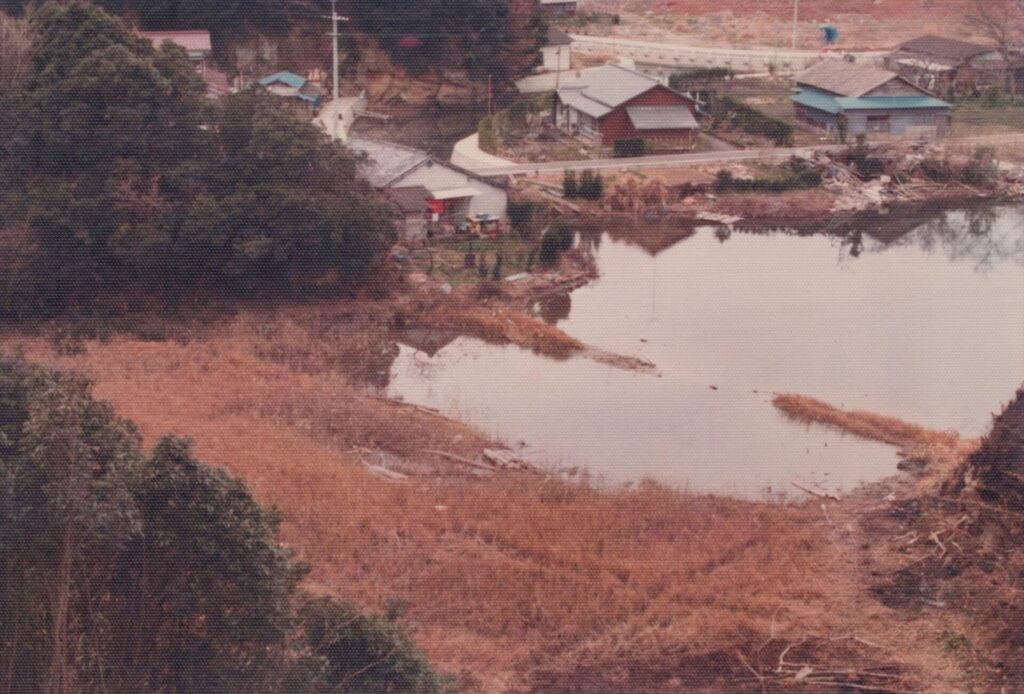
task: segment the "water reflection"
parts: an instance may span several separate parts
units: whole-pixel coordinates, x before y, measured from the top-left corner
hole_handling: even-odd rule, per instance
[[[928,253],[943,252],[952,261],[972,262],[977,270],[982,271],[999,261],[1008,260],[1024,266],[1024,235],[1019,233],[1024,224],[1024,213],[1019,206],[979,204],[955,209],[944,209],[935,206],[905,209],[897,212],[873,211],[833,217],[825,221],[782,224],[744,222],[737,225],[737,230],[752,233],[776,233],[802,235],[827,235],[841,238],[840,259],[857,258],[864,252],[876,253],[911,244]],[[717,238],[724,243],[731,237],[731,230],[721,226],[715,232]]]
[[[403,335],[403,349],[392,367],[389,393],[452,413],[510,441],[527,440],[539,458],[586,467],[612,481],[649,476],[697,489],[755,494],[767,487],[784,489],[794,480],[842,488],[894,472],[897,457],[891,448],[788,422],[769,405],[772,391],[799,391],[840,405],[892,414],[929,426],[978,435],[988,426],[990,413],[1024,380],[1024,213],[1021,207],[1003,206],[858,217],[773,230],[751,226],[693,228],[641,223],[636,230],[619,225],[581,230],[579,245],[596,257],[602,277],[582,289],[538,303],[537,314],[590,345],[652,361],[663,371],[660,378],[625,372],[582,359],[555,362],[514,347],[500,347],[446,335],[429,343]]]

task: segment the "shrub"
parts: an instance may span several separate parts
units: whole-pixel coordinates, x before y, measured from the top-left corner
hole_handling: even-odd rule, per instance
[[[711,83],[724,81],[731,78],[734,74],[729,68],[695,68],[673,73],[669,78],[669,85],[672,89],[685,92],[694,89],[707,89]]]
[[[985,185],[991,183],[998,173],[994,162],[995,150],[990,147],[978,147],[974,151],[970,160],[962,172],[961,177],[965,183],[976,185]]]
[[[444,679],[435,672],[397,620],[370,614],[354,606],[327,598],[304,598],[298,610],[302,644],[309,653],[290,680],[285,682],[282,691],[301,691],[313,693],[346,692],[413,692],[419,694],[439,693],[449,689]]]
[[[539,259],[542,265],[546,267],[551,267],[556,265],[561,254],[561,240],[549,229],[542,238],[539,253]]]
[[[537,235],[546,223],[549,216],[549,210],[548,206],[540,202],[529,200],[509,201],[507,211],[512,229],[524,240],[529,241],[535,240]]]
[[[646,143],[643,139],[635,138],[637,139],[617,139],[614,143],[614,157],[618,158],[635,157],[639,157],[644,156],[647,150]]]
[[[582,172],[579,180],[577,193],[578,197],[588,200],[598,200],[602,198],[604,193],[604,181],[601,175],[588,169]]]
[[[947,182],[952,180],[954,176],[948,161],[944,159],[934,158],[925,158],[920,163],[920,170],[923,176],[928,179],[935,182]]]
[[[712,98],[708,113],[714,128],[728,124],[737,127],[750,134],[761,136],[771,140],[778,146],[792,146],[794,129],[790,124],[767,115],[732,97],[724,96]]]
[[[803,170],[791,172],[782,176],[748,179],[735,179],[730,171],[722,169],[717,173],[714,187],[717,192],[754,192],[779,193],[791,190],[797,190],[814,188],[820,186],[822,182],[822,177],[818,172],[811,170]]]
[[[499,147],[499,141],[494,125],[494,120],[492,116],[486,116],[479,121],[478,126],[478,144],[481,150],[491,153],[497,152]]]
[[[576,175],[573,170],[569,169],[564,172],[563,181],[563,195],[567,198],[576,198],[579,194],[579,190]]]
[[[575,232],[569,223],[563,219],[558,219],[552,226],[549,232],[554,235],[558,242],[558,248],[562,253],[571,249],[573,245],[575,237]]]

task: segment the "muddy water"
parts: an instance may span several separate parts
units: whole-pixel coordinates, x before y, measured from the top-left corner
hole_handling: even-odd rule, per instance
[[[513,444],[522,441],[528,454],[556,464],[583,466],[594,476],[610,483],[651,478],[689,489],[751,495],[791,489],[791,480],[842,490],[895,472],[898,459],[893,448],[787,420],[770,405],[772,391],[796,391],[848,408],[862,408],[969,435],[982,434],[994,412],[1024,380],[1024,206],[1003,206],[828,222],[802,229],[731,231],[707,227],[694,230],[591,230],[579,240],[596,255],[602,277],[591,285],[538,306],[539,314],[590,345],[656,362],[661,376],[631,373],[578,358],[559,362],[513,347],[496,347],[463,337],[429,346],[432,355],[404,344],[391,370],[389,393],[415,403],[437,407]]]

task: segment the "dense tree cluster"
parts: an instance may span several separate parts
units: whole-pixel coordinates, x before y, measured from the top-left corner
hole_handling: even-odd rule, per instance
[[[489,75],[499,81],[520,76],[537,64],[546,29],[535,0],[418,0],[412,3],[405,0],[378,0],[374,2],[352,2],[352,9],[361,27],[376,38],[397,63],[415,72],[441,67],[462,68],[477,76]]]
[[[271,96],[257,90],[235,95],[214,107],[204,97],[204,87],[181,49],[168,44],[156,49],[137,37],[119,20],[82,1],[63,5],[50,3],[31,13],[32,64],[23,82],[0,94],[0,246],[20,261],[0,270],[0,285],[10,289],[0,300],[0,313],[34,313],[107,288],[137,284],[168,289],[182,284],[233,290],[286,286],[296,277],[315,278],[330,270],[353,274],[371,268],[395,239],[392,219],[367,186],[356,179],[356,158],[312,126],[279,109]]]
[[[394,620],[370,615],[348,605],[300,594],[295,587],[305,570],[274,539],[277,519],[258,505],[244,484],[195,460],[188,440],[168,436],[149,453],[142,451],[136,429],[90,396],[88,383],[76,376],[44,370],[0,353],[0,692],[319,692],[439,691],[443,683]]]
[[[210,30],[217,37],[241,36],[250,31],[258,31],[266,33],[278,33],[286,30],[289,25],[288,4],[294,4],[281,0],[95,0],[97,4],[112,13],[130,18],[143,28],[152,30],[201,28]],[[18,14],[31,4],[29,0],[0,0],[0,6],[9,14]]]

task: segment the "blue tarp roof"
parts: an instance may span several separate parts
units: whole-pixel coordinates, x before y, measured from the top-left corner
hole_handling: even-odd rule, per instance
[[[259,83],[265,87],[276,82],[280,82],[292,88],[299,89],[304,86],[307,81],[304,77],[288,71],[282,71],[260,79]]]
[[[926,95],[916,96],[845,97],[839,97],[826,93],[813,90],[803,89],[790,98],[793,102],[818,110],[833,114],[851,110],[878,110],[951,108],[950,104]]]

